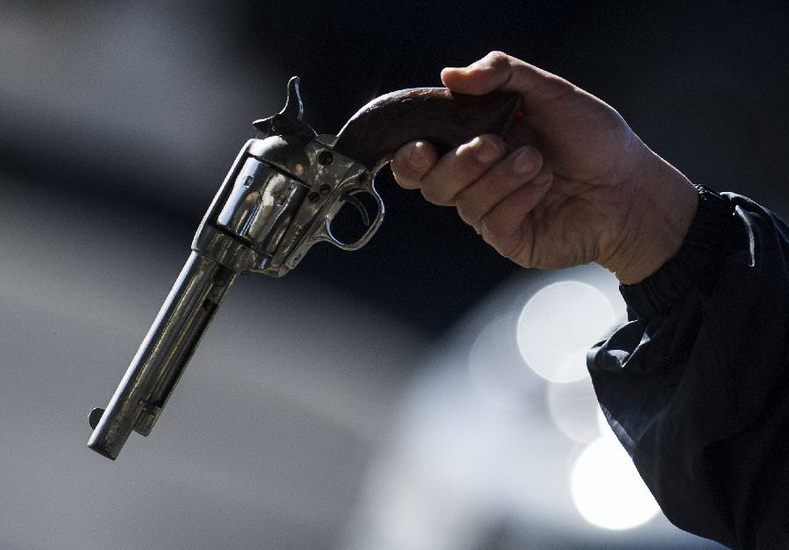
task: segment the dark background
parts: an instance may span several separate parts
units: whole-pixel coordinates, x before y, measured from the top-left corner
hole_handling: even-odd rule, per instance
[[[438,72],[444,65],[464,65],[497,48],[562,75],[614,105],[648,144],[695,180],[718,189],[745,192],[781,210],[781,186],[785,180],[787,62],[786,34],[787,10],[782,3],[684,3],[496,2],[483,4],[464,2],[358,2],[330,3],[285,1],[281,2],[171,3],[169,7],[132,7],[108,4],[78,7],[41,1],[5,9],[27,13],[37,38],[30,62],[18,58],[13,68],[25,75],[3,103],[2,166],[61,192],[80,193],[114,208],[141,208],[158,217],[184,222],[186,234],[195,226],[243,140],[254,135],[250,122],[281,109],[287,76],[301,76],[307,121],[319,132],[336,133],[350,115],[375,96],[401,88],[438,84]],[[489,249],[448,210],[424,204],[418,194],[399,190],[385,169],[377,184],[389,207],[386,223],[370,245],[357,254],[344,254],[323,245],[314,250],[299,271],[353,291],[432,336],[442,334],[472,304],[516,269]],[[79,108],[69,105],[70,93],[82,96]],[[20,78],[7,69],[4,80]]]
[[[349,548],[367,475],[390,446],[404,393],[431,365],[435,356],[458,347],[473,312],[516,282],[529,285],[545,274],[525,272],[497,256],[447,209],[426,204],[417,193],[398,189],[385,168],[377,183],[387,205],[387,220],[369,245],[353,254],[320,245],[282,281],[255,276],[238,283],[151,439],[134,438],[115,465],[81,448],[88,434],[83,413],[110,395],[186,256],[193,232],[241,145],[256,134],[250,122],[281,110],[288,77],[300,75],[307,122],[320,133],[335,133],[366,101],[391,90],[437,84],[442,66],[468,64],[493,49],[503,50],[567,78],[616,107],[645,142],[698,183],[747,195],[789,215],[788,170],[789,10],[785,2],[409,2],[349,1],[211,2],[0,2],[0,176],[3,332],[0,462],[4,460],[6,509],[0,512],[0,546],[11,548],[197,548]],[[538,510],[525,511],[528,521],[508,508],[468,548],[707,547],[661,522],[635,539],[575,529],[578,517],[544,524]]]

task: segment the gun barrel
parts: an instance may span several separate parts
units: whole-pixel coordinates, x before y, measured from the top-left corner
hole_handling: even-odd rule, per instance
[[[94,430],[88,442],[89,448],[111,459],[115,459],[133,430],[147,437],[181,375],[191,358],[226,292],[234,281],[237,274],[197,252],[192,252],[105,411],[93,410],[89,420]]]

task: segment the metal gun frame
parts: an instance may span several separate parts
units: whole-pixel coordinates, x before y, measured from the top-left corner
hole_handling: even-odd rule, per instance
[[[312,245],[323,240],[345,250],[355,250],[365,245],[382,224],[385,206],[374,186],[375,175],[400,145],[417,138],[428,138],[441,150],[448,150],[481,133],[504,133],[512,122],[519,102],[512,94],[458,97],[441,88],[404,90],[376,98],[351,118],[337,136],[318,134],[302,120],[303,109],[297,78],[290,80],[285,108],[277,115],[253,123],[265,136],[247,141],[236,158],[197,231],[187,261],[106,409],[95,408],[88,417],[93,431],[87,446],[114,461],[132,431],[148,436],[236,276],[253,272],[278,277],[295,268]],[[331,222],[348,203],[359,210],[368,228],[355,240],[347,243],[334,237]],[[359,195],[370,197],[377,211],[370,213]]]

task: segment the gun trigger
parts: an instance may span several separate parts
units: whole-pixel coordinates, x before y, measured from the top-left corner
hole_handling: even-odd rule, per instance
[[[347,194],[343,195],[341,199],[344,202],[350,203],[352,205],[358,210],[362,218],[363,223],[368,228],[371,224],[370,217],[368,212],[361,201],[356,197],[348,192]]]

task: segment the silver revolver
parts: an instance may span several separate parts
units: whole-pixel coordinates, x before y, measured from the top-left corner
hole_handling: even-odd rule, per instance
[[[366,244],[383,222],[384,204],[374,185],[375,177],[397,148],[414,139],[428,140],[443,154],[479,134],[505,134],[512,123],[519,107],[518,95],[498,92],[482,96],[457,95],[443,88],[418,88],[397,91],[374,99],[352,116],[337,135],[319,135],[302,120],[303,110],[298,77],[289,80],[286,104],[279,114],[253,122],[263,136],[248,141],[238,154],[196,232],[189,257],[107,407],[93,409],[88,416],[93,431],[87,446],[114,461],[133,430],[148,436],[225,295],[238,275],[257,273],[278,277],[295,268],[315,242],[326,241],[343,250],[357,250]],[[358,238],[339,239],[332,223],[339,211],[348,206],[358,209],[365,226]]]

